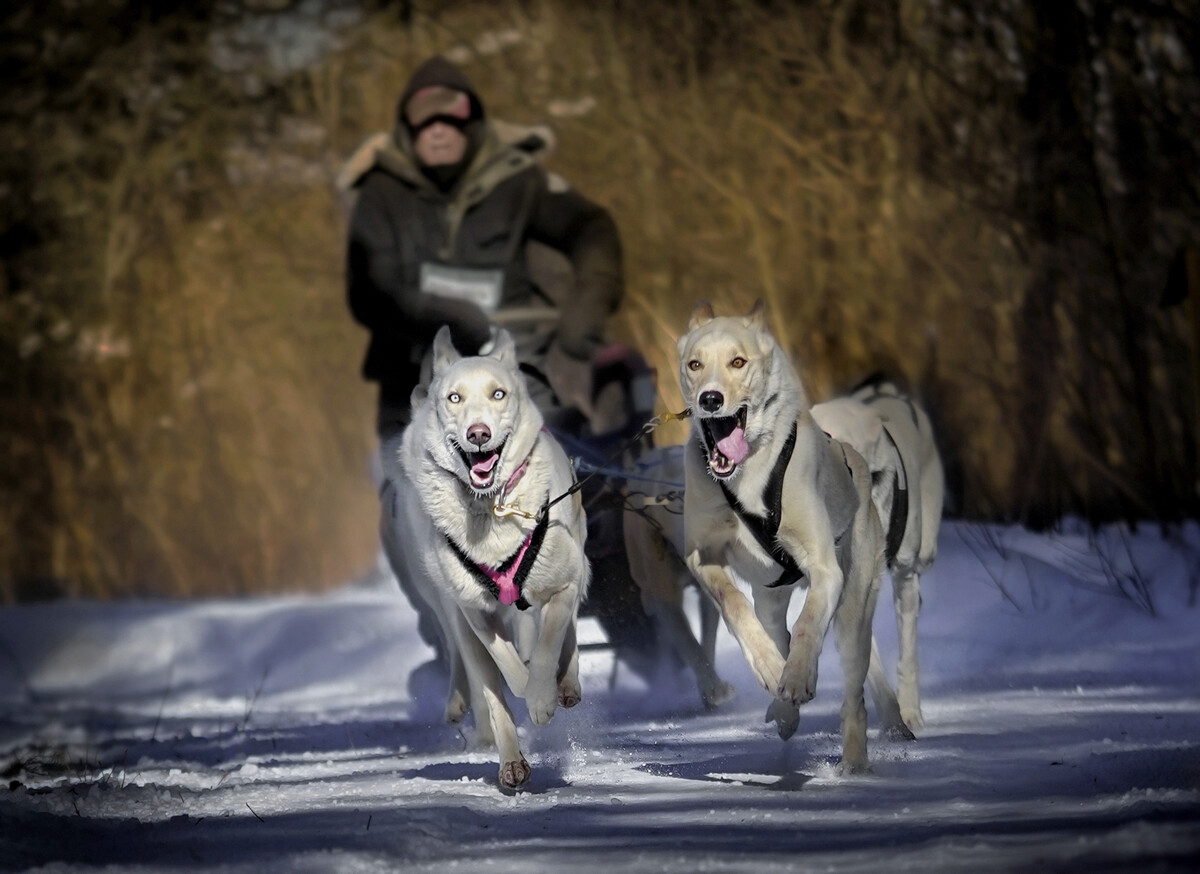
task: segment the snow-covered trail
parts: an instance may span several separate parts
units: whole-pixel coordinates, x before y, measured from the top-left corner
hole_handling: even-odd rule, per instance
[[[467,750],[460,734],[410,697],[406,678],[429,657],[401,594],[389,586],[351,586],[327,596],[208,602],[66,603],[0,609],[0,868],[7,870],[234,871],[692,871],[899,870],[1192,870],[1200,855],[1200,610],[1196,604],[1200,529],[1166,540],[1151,528],[1042,536],[1017,529],[946,523],[938,563],[924,581],[920,644],[926,727],[914,743],[889,742],[871,730],[871,775],[836,777],[840,673],[832,644],[823,653],[820,687],[793,740],[783,744],[762,720],[766,704],[729,635],[722,634],[718,665],[739,695],[718,713],[705,713],[687,678],[652,693],[604,652],[585,655],[584,702],[541,729],[523,729],[534,774],[529,790],[510,798],[497,790],[494,753]],[[893,611],[885,591],[875,623],[885,656],[895,653]]]

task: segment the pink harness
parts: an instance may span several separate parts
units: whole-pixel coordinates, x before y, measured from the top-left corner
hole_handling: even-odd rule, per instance
[[[518,550],[498,567],[492,567],[471,559],[454,539],[442,531],[443,535],[464,569],[471,575],[503,605],[515,605],[520,610],[526,610],[531,604],[521,595],[521,588],[536,560],[549,527],[549,513],[539,513],[537,522]],[[528,456],[506,482],[497,499],[497,505],[503,502],[504,496],[515,488],[528,468]],[[549,433],[544,426],[541,431]]]
[[[477,567],[492,580],[499,590],[498,599],[503,605],[510,605],[516,602],[521,595],[516,580],[517,576],[534,536],[535,528],[526,538],[515,557],[506,562],[506,569],[502,570],[476,562]],[[501,492],[501,498],[515,487],[527,469],[528,458],[514,471]]]

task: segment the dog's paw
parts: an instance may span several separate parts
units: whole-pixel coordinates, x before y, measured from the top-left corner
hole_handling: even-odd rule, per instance
[[[909,708],[901,705],[901,717],[907,728],[914,732],[924,728],[924,720],[919,706],[913,708]]]
[[[885,727],[884,732],[887,739],[891,741],[915,741],[916,737],[909,727],[903,723],[899,723]]]
[[[800,716],[798,706],[775,697],[768,707],[765,715],[764,722],[774,722],[781,739],[786,741],[795,733],[798,727]]]
[[[558,704],[557,690],[552,687],[548,689],[542,685],[526,696],[526,704],[532,722],[536,725],[544,725],[548,723],[556,711]]]
[[[750,654],[750,666],[760,684],[765,690],[774,695],[779,687],[785,667],[784,659],[774,647],[770,646],[759,652]]]
[[[567,708],[571,708],[580,703],[582,696],[581,688],[577,680],[571,680],[565,679],[559,684],[558,693],[558,705]]]
[[[469,710],[469,703],[457,689],[451,690],[451,692],[446,704],[444,715],[447,722],[453,724],[459,724]]]
[[[735,686],[723,681],[718,681],[710,686],[700,690],[702,702],[706,710],[714,710],[732,699],[735,694]]]
[[[836,769],[839,776],[843,777],[866,774],[870,772],[870,767],[865,754],[860,757],[847,755],[839,762]]]
[[[467,749],[474,751],[487,751],[497,749],[497,744],[490,720],[485,719],[481,722],[476,720],[475,731],[463,734],[467,741]]]
[[[499,782],[502,789],[515,790],[528,781],[531,775],[531,768],[523,756],[519,760],[502,763],[499,772]]]
[[[803,704],[813,699],[816,691],[818,675],[818,665],[817,652],[809,655],[797,650],[793,650],[784,668],[776,694],[780,698],[798,705]]]
[[[553,671],[531,664],[524,694],[526,705],[531,719],[535,725],[544,725],[550,720],[557,708],[559,687]]]

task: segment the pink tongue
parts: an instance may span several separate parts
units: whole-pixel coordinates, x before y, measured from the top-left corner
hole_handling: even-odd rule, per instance
[[[735,464],[740,464],[748,456],[749,448],[744,436],[744,429],[737,426],[730,434],[717,442],[716,447],[726,458]]]
[[[481,477],[487,474],[494,467],[498,460],[498,454],[493,454],[483,461],[477,462],[471,468],[473,474]]]

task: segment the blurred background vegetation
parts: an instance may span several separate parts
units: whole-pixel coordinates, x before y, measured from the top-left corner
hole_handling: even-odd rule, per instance
[[[679,409],[673,342],[699,299],[730,313],[766,299],[776,333],[795,356],[814,399],[827,398],[880,368],[904,380],[931,407],[950,468],[953,514],[1045,526],[1069,512],[1093,520],[1173,520],[1197,514],[1197,398],[1194,338],[1196,286],[1188,293],[1187,249],[1200,241],[1198,23],[1191,0],[795,0],[688,0],[581,4],[564,0],[418,0],[397,4],[319,0],[225,0],[208,4],[51,0],[8,4],[0,16],[0,446],[0,601],[47,596],[206,595],[330,587],[375,566],[377,505],[367,466],[373,448],[373,393],[356,372],[366,336],[348,317],[342,283],[346,204],[333,185],[339,167],[365,136],[391,127],[395,100],[412,69],[431,53],[447,53],[473,77],[494,117],[555,127],[560,145],[551,167],[615,214],[626,248],[628,293],[614,333],[644,350],[658,370],[662,408]]]

